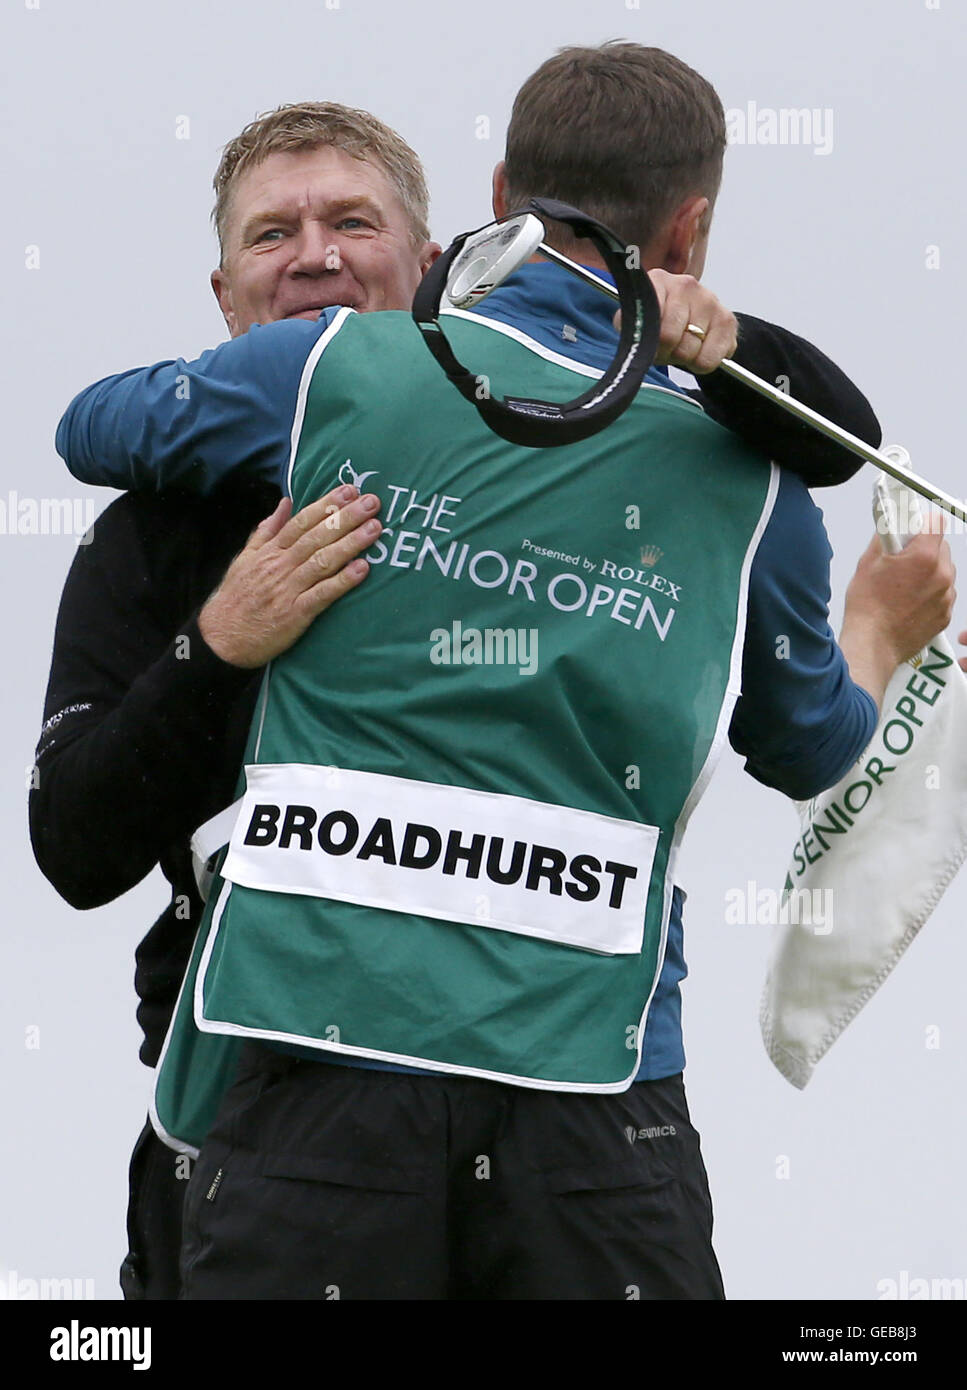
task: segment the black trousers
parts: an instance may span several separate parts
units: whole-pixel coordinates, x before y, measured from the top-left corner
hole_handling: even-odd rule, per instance
[[[719,1299],[725,1296],[711,1241],[712,1212],[698,1135],[689,1120],[681,1075],[605,1096],[531,1090],[469,1077],[414,1076],[299,1059],[250,1043],[190,1181],[184,1213],[182,1297],[190,1299]]]
[[[129,1196],[127,1223],[129,1251],[120,1268],[120,1283],[125,1300],[176,1300],[179,1292],[179,1260],[182,1237],[182,1214],[188,1183],[188,1159],[178,1155],[159,1140],[148,1120],[140,1135],[132,1155],[129,1170]]]

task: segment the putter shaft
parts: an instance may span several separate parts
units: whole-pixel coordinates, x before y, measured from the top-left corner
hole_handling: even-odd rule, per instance
[[[963,503],[916,473],[900,467],[878,450],[835,424],[820,414],[733,361],[725,358],[718,369],[740,381],[781,408],[865,460],[876,465],[889,475],[960,520],[967,523],[967,509]],[[542,241],[537,249],[540,254],[616,301],[620,298],[614,287],[593,272],[579,265]]]

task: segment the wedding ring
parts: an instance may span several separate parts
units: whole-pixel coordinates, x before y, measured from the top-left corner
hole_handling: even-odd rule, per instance
[[[703,329],[695,324],[689,323],[685,331],[689,333],[693,334],[703,341],[706,337],[706,330]]]

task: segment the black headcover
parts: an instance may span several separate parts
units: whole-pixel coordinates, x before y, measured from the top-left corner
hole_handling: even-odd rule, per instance
[[[538,198],[499,221],[527,212],[567,224],[578,238],[588,238],[595,244],[615,282],[620,297],[621,329],[616,354],[608,370],[582,395],[564,404],[517,397],[498,399],[479,391],[479,378],[466,369],[455,357],[438,318],[450,267],[468,239],[482,228],[459,235],[426,273],[414,297],[412,313],[428,347],[456,388],[476,407],[489,427],[509,442],[530,447],[560,446],[585,440],[615,420],[634,399],[657,350],[660,332],[660,310],[650,279],[639,267],[629,266],[626,246],[614,233],[593,218],[557,200]]]

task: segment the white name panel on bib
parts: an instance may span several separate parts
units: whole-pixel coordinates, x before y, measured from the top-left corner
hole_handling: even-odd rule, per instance
[[[298,764],[248,765],[247,784],[222,875],[243,887],[335,899],[382,909],[508,931],[607,954],[631,954],[641,951],[647,893],[660,830],[631,821],[518,797],[353,770]]]

